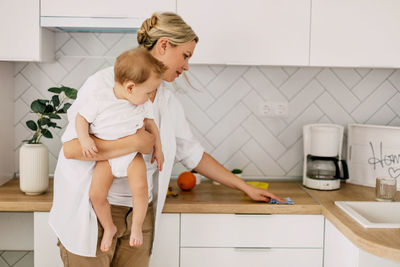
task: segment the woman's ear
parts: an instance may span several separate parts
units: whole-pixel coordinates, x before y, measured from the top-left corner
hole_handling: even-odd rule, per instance
[[[166,52],[169,42],[167,38],[164,37],[160,38],[157,42],[156,47],[157,45],[157,50],[160,55],[164,55]]]
[[[126,81],[125,87],[128,93],[131,94],[133,93],[133,89],[134,89],[136,85],[135,84],[133,81],[128,81],[127,83]]]

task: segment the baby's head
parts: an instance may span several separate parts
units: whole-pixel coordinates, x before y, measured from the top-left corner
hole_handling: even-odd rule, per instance
[[[124,88],[126,97],[132,104],[139,105],[143,104],[148,100],[150,95],[157,89],[161,82],[161,76],[168,68],[161,62],[152,56],[148,50],[144,48],[135,48],[124,52],[117,58],[114,67],[114,78],[116,83]]]

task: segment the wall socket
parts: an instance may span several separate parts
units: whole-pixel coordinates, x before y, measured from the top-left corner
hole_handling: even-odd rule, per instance
[[[267,101],[269,102],[264,102],[260,104],[259,109],[259,115],[265,117],[287,117],[288,113],[288,102],[277,102]]]

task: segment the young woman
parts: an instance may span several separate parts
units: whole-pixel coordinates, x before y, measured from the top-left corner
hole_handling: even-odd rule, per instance
[[[109,192],[108,199],[111,205],[112,217],[117,229],[110,249],[104,253],[98,248],[102,235],[102,230],[93,211],[88,204],[89,194],[83,199],[73,197],[83,195],[89,188],[69,188],[69,179],[84,179],[81,174],[92,175],[95,161],[104,160],[135,152],[150,153],[153,146],[154,138],[144,130],[140,130],[134,135],[112,141],[94,139],[99,152],[92,158],[86,158],[82,155],[79,142],[75,137],[74,120],[78,107],[85,104],[85,95],[96,86],[109,86],[114,82],[112,68],[108,68],[91,75],[79,91],[81,101],[75,101],[68,112],[69,124],[63,137],[64,146],[59,155],[59,162],[68,159],[81,160],[81,167],[64,171],[56,167],[54,187],[54,199],[49,222],[59,238],[60,253],[65,266],[148,266],[153,240],[164,204],[173,165],[176,159],[189,169],[194,169],[199,173],[222,184],[242,191],[255,201],[268,201],[272,198],[285,202],[268,191],[249,185],[226,169],[205,151],[192,134],[181,105],[175,96],[162,83],[150,98],[153,103],[155,120],[159,128],[165,160],[162,172],[157,171],[156,164],[151,162],[150,156],[143,155],[146,163],[149,193],[149,206],[143,226],[143,245],[135,248],[129,246],[131,223],[132,201],[127,178],[115,178]],[[163,81],[172,82],[188,69],[188,62],[193,53],[199,39],[190,27],[177,15],[173,13],[155,14],[143,23],[137,35],[139,45],[149,50],[151,54],[169,68],[162,77]]]

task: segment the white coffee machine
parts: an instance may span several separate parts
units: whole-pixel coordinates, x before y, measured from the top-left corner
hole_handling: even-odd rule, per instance
[[[304,155],[303,178],[303,185],[308,188],[322,190],[335,190],[340,188],[341,180],[348,179],[348,171],[346,162],[341,159],[343,136],[344,129],[343,126],[332,124],[311,124],[303,126]]]

